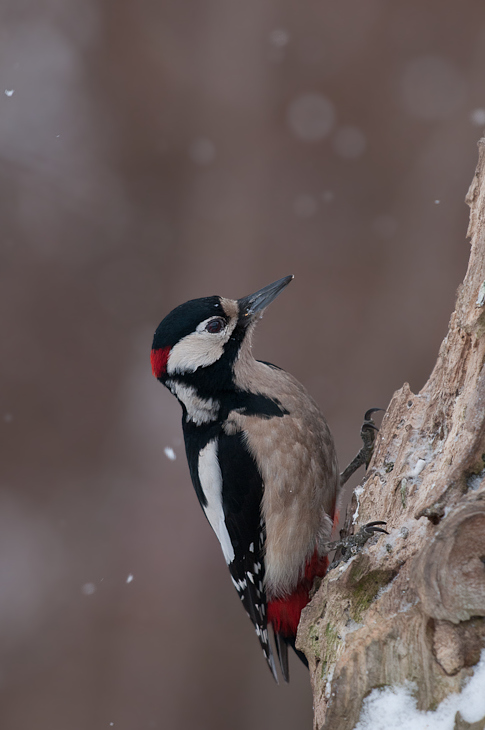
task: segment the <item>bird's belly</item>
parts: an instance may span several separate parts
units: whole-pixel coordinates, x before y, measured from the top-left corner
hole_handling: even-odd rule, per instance
[[[291,419],[289,424],[285,424],[285,418],[274,418],[268,421],[246,423],[246,436],[249,449],[257,461],[264,483],[262,510],[266,531],[265,556],[266,571],[265,584],[269,599],[291,594],[303,576],[306,566],[321,542],[330,539],[335,511],[338,482],[338,467],[332,442],[327,440],[328,429],[324,423],[320,430],[309,429],[302,419]]]

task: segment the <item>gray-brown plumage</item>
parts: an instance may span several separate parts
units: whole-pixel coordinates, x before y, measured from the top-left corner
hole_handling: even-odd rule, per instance
[[[265,584],[269,599],[291,593],[301,579],[306,565],[318,546],[330,539],[339,483],[338,463],[332,437],[327,424],[315,402],[300,383],[288,373],[255,360],[252,354],[250,342],[245,338],[234,366],[235,381],[242,387],[264,395],[280,404],[286,412],[281,418],[273,418],[270,424],[256,415],[245,415],[234,410],[229,413],[223,427],[227,434],[243,431],[249,449],[258,465],[264,484],[262,511],[266,527],[265,560],[266,567]]]
[[[239,301],[215,296],[189,302],[174,310],[161,323],[155,334],[152,352],[152,371],[180,401],[183,411],[183,427],[188,461],[193,484],[205,513],[219,540],[235,586],[252,621],[271,670],[276,678],[276,671],[267,632],[268,622],[273,626],[278,654],[284,677],[288,677],[287,645],[293,645],[301,610],[306,605],[314,577],[325,573],[327,562],[322,546],[330,537],[338,500],[339,475],[336,454],[330,431],[317,405],[298,381],[280,368],[253,359],[251,344],[254,329],[265,308],[293,278],[287,277]]]

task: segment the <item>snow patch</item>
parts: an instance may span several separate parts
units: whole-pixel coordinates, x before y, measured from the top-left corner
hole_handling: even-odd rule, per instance
[[[354,730],[453,730],[455,726],[455,716],[458,711],[466,723],[475,723],[485,718],[485,651],[483,649],[479,663],[475,667],[474,675],[465,684],[460,694],[452,694],[442,701],[435,711],[419,711],[413,692],[417,688],[411,683],[403,686],[374,689],[364,701],[360,719]]]
[[[424,459],[420,458],[416,463],[415,467],[414,467],[408,475],[412,478],[416,478],[422,472],[425,467],[427,462]]]
[[[354,513],[352,520],[352,524],[356,524],[358,517],[359,513],[360,505],[359,497],[363,494],[364,490],[364,487],[360,486],[359,486],[354,490],[354,494],[356,498],[357,503],[357,507]]]
[[[485,280],[481,285],[475,305],[478,307],[483,307],[485,304]]]

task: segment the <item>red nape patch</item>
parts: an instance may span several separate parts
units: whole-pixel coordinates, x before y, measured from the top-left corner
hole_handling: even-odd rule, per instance
[[[302,609],[309,603],[309,594],[315,577],[323,577],[326,573],[329,561],[327,556],[321,558],[316,551],[306,567],[304,576],[293,593],[280,599],[276,599],[268,603],[268,622],[272,624],[275,632],[287,636],[295,636],[300,618]]]
[[[151,350],[151,363],[153,375],[157,378],[159,378],[166,373],[167,363],[171,348],[168,346],[163,348]]]

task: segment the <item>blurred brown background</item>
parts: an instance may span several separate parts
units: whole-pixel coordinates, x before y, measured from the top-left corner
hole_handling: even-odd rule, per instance
[[[405,380],[418,391],[432,368],[468,259],[466,194],[476,163],[476,142],[485,123],[485,9],[482,0],[298,0],[137,0],[3,0],[0,10],[1,279],[0,508],[0,727],[4,730],[144,730],[254,730],[311,728],[312,704],[307,672],[293,659],[291,685],[275,687],[227,572],[220,550],[194,496],[183,451],[178,403],[150,376],[149,353],[153,330],[169,310],[186,299],[215,293],[237,298],[291,272],[297,278],[267,313],[256,342],[256,355],[285,367],[306,384],[329,418],[343,467],[359,447],[359,428],[365,408],[385,405]]]

